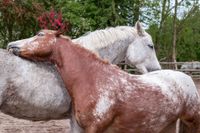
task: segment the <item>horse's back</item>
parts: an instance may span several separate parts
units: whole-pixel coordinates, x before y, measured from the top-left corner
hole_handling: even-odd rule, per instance
[[[161,85],[162,90],[161,88],[163,94],[173,100],[172,102],[174,103],[178,103],[177,106],[180,106],[176,108],[179,109],[180,112],[181,110],[187,114],[187,115],[192,114],[193,114],[194,117],[194,114],[199,115],[200,103],[200,97],[197,89],[191,77],[182,72],[175,71],[171,70],[159,70],[161,71],[157,71],[153,72],[143,75],[145,77],[149,77],[150,81],[153,84]]]
[[[171,70],[158,70],[160,71],[156,71],[145,74],[141,77],[147,77],[151,78],[150,82],[157,84],[162,84],[164,86],[170,86],[176,88],[174,89],[178,89],[177,91],[181,89],[185,94],[186,95],[188,95],[196,97],[196,94],[198,94],[198,92],[193,80],[192,79],[190,76],[182,72]]]
[[[126,129],[126,128],[131,130],[134,129],[139,132],[143,132],[148,131],[154,133],[159,132],[173,122],[176,121],[179,116],[183,116],[183,112],[192,117],[198,116],[199,105],[199,96],[196,88],[193,81],[192,81],[191,77],[183,73],[169,70],[162,70],[139,76],[130,76],[135,80],[129,80],[129,83],[124,83],[123,88],[123,95],[126,95],[126,99],[125,97],[122,102],[121,97],[121,92],[118,92],[118,97],[121,102],[117,102],[121,108],[117,108],[118,112],[122,116],[115,118],[124,123],[117,123],[116,127],[121,125],[121,130],[122,128]],[[130,91],[129,95],[127,95],[126,91]],[[142,124],[143,128],[139,128]],[[127,84],[131,84],[128,87]]]
[[[16,117],[25,118],[35,120],[58,119],[65,117],[70,107],[70,99],[69,95],[68,95],[60,77],[51,64],[39,63],[33,63],[29,61],[24,60],[9,53],[5,50],[0,49],[0,101],[1,105],[0,106],[2,111],[6,113],[11,114]]]

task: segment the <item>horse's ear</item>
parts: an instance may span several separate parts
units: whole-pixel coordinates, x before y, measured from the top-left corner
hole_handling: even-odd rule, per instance
[[[139,36],[144,36],[145,34],[144,35],[145,31],[142,26],[140,22],[138,20],[135,25],[135,29],[136,29]]]
[[[64,33],[60,30],[58,30],[57,32],[56,30],[55,36],[58,37],[62,34]]]

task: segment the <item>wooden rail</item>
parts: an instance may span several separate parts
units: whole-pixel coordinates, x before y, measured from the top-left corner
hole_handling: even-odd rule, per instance
[[[200,69],[181,69],[181,66],[186,63],[191,63],[189,62],[175,62],[177,63],[171,62],[160,62],[160,63],[162,67],[162,69],[170,69],[174,70],[176,69],[174,69],[175,67],[173,66],[177,65],[178,67],[178,69],[175,70],[179,71],[183,72],[189,75],[194,79],[200,79]],[[118,65],[124,70],[130,73],[137,74],[139,74],[139,72],[135,67],[131,67],[125,63],[123,62]]]

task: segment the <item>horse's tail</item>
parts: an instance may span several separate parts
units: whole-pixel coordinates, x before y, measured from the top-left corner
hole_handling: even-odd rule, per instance
[[[180,120],[179,124],[178,125],[177,123],[176,129],[176,133],[199,133],[199,131],[197,130],[199,130],[198,126],[199,127],[198,125],[194,125],[191,123],[189,123],[183,120]],[[178,123],[178,121],[176,122]]]

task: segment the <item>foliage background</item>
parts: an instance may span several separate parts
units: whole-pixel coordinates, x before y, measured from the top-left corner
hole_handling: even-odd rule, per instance
[[[200,15],[199,0],[64,0],[13,0],[0,0],[0,47],[5,49],[8,42],[19,39],[26,38],[35,34],[40,28],[38,22],[38,18],[43,14],[52,10],[62,13],[63,21],[70,23],[70,29],[68,33],[72,38],[76,38],[87,32],[112,26],[125,25],[133,26],[138,19],[143,23],[147,31],[151,34],[155,44],[157,54],[160,61],[172,61],[174,55],[173,50],[175,50],[175,56],[177,61],[185,61],[200,60]],[[175,46],[173,41],[175,38]]]

